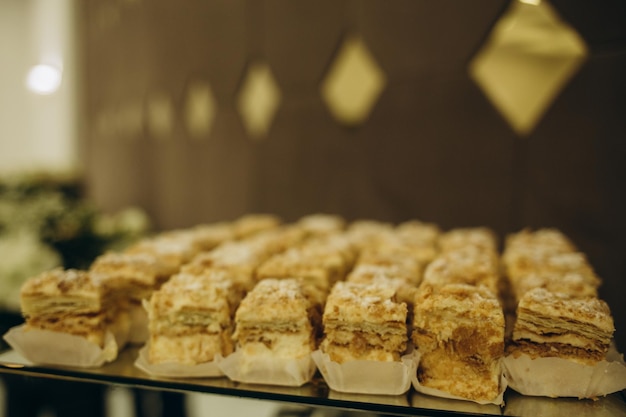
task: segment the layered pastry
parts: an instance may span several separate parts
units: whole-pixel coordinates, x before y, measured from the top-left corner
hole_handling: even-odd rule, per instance
[[[99,346],[104,347],[107,331],[116,326],[117,313],[115,304],[111,300],[105,288],[86,271],[54,269],[43,273],[26,281],[21,289],[20,298],[22,314],[25,318],[25,331],[34,329],[45,330],[69,334],[82,337]]]
[[[438,241],[441,231],[439,227],[433,223],[422,222],[417,220],[411,220],[399,224],[395,229],[395,234],[400,241],[414,252],[414,254],[422,265],[426,265],[434,259],[438,252]]]
[[[268,257],[284,251],[301,243],[308,237],[306,231],[301,227],[296,224],[292,224],[288,225],[284,225],[253,236],[246,241],[257,250],[265,253]]]
[[[211,272],[220,271],[228,276],[231,281],[240,287],[242,291],[246,291],[252,288],[254,284],[254,274],[256,269],[268,256],[265,251],[256,250],[244,240],[240,241],[227,242],[212,251],[199,254],[181,268],[181,273],[196,275],[200,275]]]
[[[614,324],[608,305],[603,301],[595,297],[575,297],[561,293],[554,293],[542,288],[536,288],[525,293],[520,300],[517,309],[517,315],[511,344],[508,348],[509,353],[515,355],[523,353],[533,358],[542,357],[557,357],[585,364],[591,364],[604,359],[608,351],[614,332]]]
[[[420,357],[417,373],[417,378],[420,386],[437,390],[458,397],[478,402],[492,402],[500,395],[504,388],[501,384],[501,360],[504,355],[504,338],[505,324],[503,311],[498,299],[491,291],[484,287],[461,284],[449,284],[437,287],[423,284],[420,288],[415,301],[412,340],[418,350]]]
[[[527,228],[515,233],[508,235],[505,242],[505,256],[507,251],[515,251],[521,249],[531,248],[543,253],[564,253],[576,251],[576,247],[570,239],[558,229],[550,228],[544,228],[533,230]]]
[[[486,250],[492,253],[497,253],[498,248],[497,247],[498,242],[494,231],[486,227],[470,227],[468,228],[456,228],[443,233],[438,237],[438,245],[441,251],[444,252],[461,248],[465,248],[471,246],[477,248]]]
[[[153,293],[146,307],[148,312],[150,336],[148,347],[148,359],[152,364],[173,363],[192,365],[213,361],[217,355],[225,356],[233,352],[232,334],[233,322],[232,317],[242,295],[225,275],[219,271],[200,275],[194,275],[181,273],[174,276],[157,291]]]
[[[148,253],[124,253],[108,252],[96,258],[89,269],[92,276],[100,282],[109,293],[112,300],[116,303],[119,313],[127,314],[130,320],[128,329],[127,340],[131,343],[142,343],[146,341],[148,334],[146,313],[142,305],[142,301],[150,298],[153,292],[159,289],[163,283],[169,279],[173,270],[172,266],[161,262],[160,258]]]
[[[354,221],[348,225],[346,232],[347,236],[359,251],[365,248],[379,245],[383,240],[395,238],[394,227],[391,223],[381,222],[379,221],[362,219]]]
[[[417,220],[411,220],[401,223],[396,226],[396,234],[402,238],[405,242],[422,245],[436,245],[439,237],[441,234],[441,229],[434,223],[424,222]]]
[[[173,230],[161,233],[159,237],[165,237],[169,239],[175,239],[188,240],[195,248],[197,252],[210,251],[222,243],[227,241],[232,240],[236,237],[235,228],[231,223],[225,222],[216,222],[218,223],[200,224],[184,229]]]
[[[361,280],[366,277],[372,277],[382,275],[405,280],[407,284],[418,285],[422,277],[422,265],[418,257],[411,248],[401,245],[383,245],[371,248],[367,248],[361,251],[358,257],[355,265],[348,277],[349,280],[357,276]]]
[[[158,257],[145,253],[126,253],[108,252],[97,257],[88,270],[99,279],[115,298],[119,305],[126,306],[130,304],[140,305],[142,300],[147,298],[165,282],[170,278],[172,269],[160,261]]]
[[[280,226],[282,222],[280,218],[271,214],[254,213],[243,215],[232,223],[234,235],[238,239],[250,237],[256,234],[274,229]]]
[[[269,278],[299,278],[313,285],[322,291],[327,292],[334,283],[343,279],[351,268],[355,257],[354,250],[350,241],[339,235],[329,235],[310,239],[297,246],[288,249],[271,257],[260,266],[256,273],[256,279],[261,280]]]
[[[304,229],[308,235],[315,236],[322,236],[330,234],[336,234],[342,232],[346,226],[346,221],[341,216],[321,213],[313,214],[304,216],[297,221],[297,225]]]
[[[502,258],[505,273],[510,283],[512,297],[516,303],[523,297],[526,292],[535,288],[544,288],[551,292],[562,293],[578,297],[597,296],[597,290],[601,282],[584,254],[578,251],[568,238],[560,232],[554,229],[541,229],[533,232],[526,229],[508,237]]]
[[[364,249],[360,254],[354,267],[347,276],[346,281],[364,284],[388,285],[396,291],[396,296],[398,301],[406,303],[410,313],[414,300],[415,292],[422,276],[422,267],[418,257],[412,249],[402,245],[384,245],[377,247]],[[411,316],[409,313],[409,322]]]
[[[197,275],[210,271],[222,271],[243,291],[251,290],[255,283],[255,275],[258,268],[272,256],[282,252],[288,248],[301,242],[305,236],[304,230],[294,227],[283,226],[260,232],[247,238],[234,241],[227,241],[212,251],[200,253],[181,268],[181,272]]]
[[[296,359],[308,356],[316,349],[317,337],[319,325],[319,305],[315,303],[315,298],[311,297],[306,285],[296,279],[266,279],[261,281],[245,296],[236,312],[235,318],[236,328],[233,338],[236,342],[238,351],[244,356],[250,359],[259,358],[289,358]]]
[[[407,304],[396,301],[396,292],[392,285],[383,281],[376,283],[361,283],[340,281],[335,284],[327,299],[323,316],[324,338],[320,346],[320,350],[329,356],[333,362],[342,363],[355,360],[386,361],[399,361],[402,355],[406,352],[408,339],[407,330]]]
[[[124,252],[130,254],[147,254],[157,258],[169,268],[169,274],[172,275],[179,271],[180,267],[189,261],[200,252],[198,247],[194,240],[190,239],[188,235],[175,233],[170,234],[165,233],[142,239],[129,247]]]
[[[480,247],[469,246],[449,248],[445,251],[439,254],[426,268],[423,279],[423,283],[432,286],[441,286],[454,283],[485,287],[495,295],[500,293],[500,279],[498,259],[497,255],[490,250],[486,250]]]

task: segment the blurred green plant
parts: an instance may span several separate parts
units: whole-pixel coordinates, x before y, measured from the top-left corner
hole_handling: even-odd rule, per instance
[[[113,214],[104,213],[85,197],[79,180],[42,175],[25,175],[0,180],[0,308],[12,311],[19,311],[19,288],[26,279],[46,270],[59,266],[67,268],[87,268],[95,257],[107,250],[118,250],[145,235],[150,230],[150,221],[145,212],[138,208],[130,207]]]

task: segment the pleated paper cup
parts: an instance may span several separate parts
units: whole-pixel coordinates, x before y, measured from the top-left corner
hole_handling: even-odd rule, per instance
[[[342,363],[333,362],[328,355],[320,350],[316,350],[312,356],[325,381],[331,389],[339,392],[363,394],[390,395],[399,395],[407,392],[411,385],[411,377],[416,369],[412,354],[403,356],[399,362],[391,362],[360,360],[349,361]]]
[[[18,353],[27,360],[35,364],[69,366],[87,368],[99,367],[116,359],[118,354],[118,347],[115,336],[110,332],[106,333],[104,346],[101,347],[83,337],[66,333],[36,329],[25,329],[23,324],[12,328],[4,336],[4,340]]]

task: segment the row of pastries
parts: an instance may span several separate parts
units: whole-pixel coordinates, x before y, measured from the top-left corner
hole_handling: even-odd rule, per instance
[[[554,229],[523,230],[507,237],[500,252],[497,236],[486,227],[452,229],[444,232],[437,225],[414,220],[395,225],[366,219],[349,223],[336,215],[312,214],[288,224],[273,215],[251,214],[236,220],[165,232],[146,238],[121,252],[102,254],[87,271],[53,270],[27,280],[21,291],[21,305],[25,319],[24,332],[39,330],[67,333],[86,339],[104,349],[113,340],[118,349],[129,344],[142,344],[143,369],[158,375],[164,364],[178,376],[226,376],[236,381],[297,386],[309,381],[318,368],[331,388],[347,392],[400,393],[412,386],[419,392],[500,405],[507,384],[523,393],[526,376],[515,373],[517,357],[556,358],[591,367],[606,360],[614,330],[610,309],[597,295],[600,280],[585,257],[564,234]],[[366,384],[357,376],[351,384],[349,363],[362,364],[359,375],[371,365],[373,375]],[[389,383],[375,377],[385,364],[397,365]],[[405,378],[393,392],[380,385],[391,385]],[[216,365],[209,371],[196,372],[207,364]],[[618,384],[626,385],[626,376],[618,374]],[[512,359],[507,373],[506,359]],[[597,392],[578,396],[598,396]]]

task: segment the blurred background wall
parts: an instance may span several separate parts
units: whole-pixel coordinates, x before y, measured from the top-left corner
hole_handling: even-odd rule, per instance
[[[76,56],[75,9],[72,1],[65,0],[0,0],[0,174],[37,170],[67,171],[75,169],[78,159],[78,144],[79,112],[77,90],[79,79],[76,67]],[[63,80],[54,91],[35,92],[36,86],[27,86],[28,73],[37,67],[52,71],[51,77],[58,76]]]
[[[583,1],[555,0],[549,3],[558,19],[578,34],[586,46],[584,59],[545,107],[534,125],[522,133],[513,126],[470,74],[470,63],[489,40],[496,23],[519,2],[500,0],[453,1],[335,1],[295,2],[277,0],[131,1],[93,0],[82,4],[80,30],[85,120],[83,161],[90,194],[109,210],[131,203],[146,207],[160,228],[182,227],[199,222],[233,218],[247,211],[273,212],[289,221],[310,212],[335,212],[352,219],[365,217],[394,222],[415,218],[439,223],[443,227],[489,225],[502,235],[526,227],[552,226],[564,230],[584,250],[605,280],[602,296],[614,307],[621,346],[625,349],[626,314],[621,300],[626,292],[626,157],[626,4],[619,0]],[[357,37],[384,76],[384,85],[366,116],[359,123],[344,123],[335,117],[324,98],[322,89],[347,40]],[[265,65],[281,97],[264,135],[250,135],[239,104],[252,67]],[[558,51],[541,61],[546,69],[560,58]],[[555,36],[528,48],[548,48]],[[533,34],[546,29],[545,21],[533,25]]]
[[[30,141],[28,133],[17,129],[45,129],[43,144],[29,141],[30,154],[52,155],[59,149],[63,166],[80,171],[87,195],[107,212],[135,204],[147,210],[157,229],[184,227],[197,223],[231,219],[247,212],[272,212],[288,221],[312,212],[334,212],[351,219],[366,218],[397,222],[413,218],[436,222],[444,229],[460,226],[489,225],[502,236],[525,227],[558,227],[572,237],[606,282],[600,294],[613,308],[621,351],[626,349],[626,311],[622,299],[626,291],[626,144],[626,3],[622,0],[585,0],[519,1],[499,0],[333,1],[297,2],[282,0],[87,0],[61,2],[59,21],[76,34],[66,56],[77,61],[74,77],[64,72],[61,90],[52,95],[25,99],[15,84],[1,84],[0,167],[19,160],[16,140]],[[490,45],[499,22],[523,3],[524,13],[535,13],[530,8],[547,6],[560,25],[571,28],[585,45],[574,66],[539,109],[537,119],[521,128],[470,71],[478,56]],[[508,73],[496,66],[492,78],[509,78],[509,90],[532,94],[549,69],[567,61],[573,52],[560,49],[552,24],[542,16],[525,21],[527,33],[506,43],[502,57],[517,53],[517,70],[538,56],[535,77]],[[355,118],[338,115],[328,103],[328,82],[338,62],[349,61],[360,55],[360,68],[369,66],[369,74],[352,73],[348,78],[374,87],[369,106]],[[37,60],[32,49],[26,27],[13,27],[11,41],[0,35],[2,60],[11,59],[0,71],[22,71]],[[24,122],[26,101],[57,99],[76,83],[80,86],[74,103],[45,110],[45,117],[68,121],[69,128],[49,127],[35,116]],[[0,31],[7,31],[9,22],[37,1],[2,0]],[[522,23],[508,19],[509,28]]]

